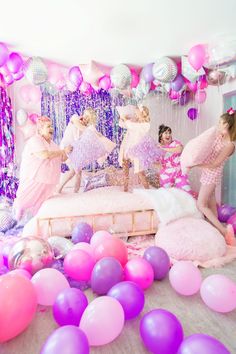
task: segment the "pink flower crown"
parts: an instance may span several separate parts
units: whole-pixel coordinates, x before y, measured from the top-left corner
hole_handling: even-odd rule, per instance
[[[233,115],[235,112],[235,111],[231,106],[227,111],[227,112],[229,115]]]

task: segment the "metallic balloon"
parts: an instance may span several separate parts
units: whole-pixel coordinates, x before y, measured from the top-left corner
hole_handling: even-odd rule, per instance
[[[36,85],[40,85],[46,82],[48,77],[48,72],[47,67],[44,63],[42,59],[39,57],[31,57],[33,58],[29,58],[27,62],[25,64],[24,68],[26,75],[27,79],[32,83]]]
[[[173,81],[177,75],[178,70],[177,67],[176,63],[171,59],[167,57],[162,57],[155,62],[153,66],[153,76],[158,80],[165,83]]]
[[[226,79],[226,73],[222,71],[214,70],[209,71],[209,72],[207,76],[207,80],[209,84],[209,85],[213,85],[216,86],[224,84]]]
[[[47,241],[41,238],[31,237],[26,238],[22,238],[14,244],[9,254],[8,261],[9,267],[12,271],[12,269],[24,269],[28,271],[32,274],[36,273],[39,270],[50,266],[54,258],[53,254],[53,250]]]
[[[125,89],[129,87],[131,83],[132,77],[130,69],[126,65],[122,64],[115,66],[111,71],[110,75],[111,81],[114,87],[120,89]]]
[[[11,212],[10,213],[9,209],[0,209],[0,232],[5,232],[13,227],[16,223],[16,222],[13,218]]]
[[[74,245],[69,239],[59,236],[53,236],[49,238],[48,237],[48,242],[50,245],[54,253],[54,257],[57,259],[64,258],[69,251],[71,250]]]

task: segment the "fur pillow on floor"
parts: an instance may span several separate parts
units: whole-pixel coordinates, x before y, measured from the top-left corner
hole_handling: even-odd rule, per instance
[[[226,253],[226,244],[224,239],[217,229],[205,220],[187,217],[189,218],[182,218],[172,222],[167,225],[160,228],[156,235],[155,240],[156,245],[164,249],[173,260],[186,260],[197,261],[201,263],[221,257]]]

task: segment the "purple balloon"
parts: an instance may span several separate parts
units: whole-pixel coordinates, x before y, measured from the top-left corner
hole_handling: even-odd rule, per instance
[[[7,67],[11,73],[15,74],[21,69],[23,65],[23,61],[21,57],[18,53],[12,52],[9,56],[9,57],[6,64],[7,66]]]
[[[198,112],[196,108],[190,108],[187,113],[188,117],[192,120],[195,120],[197,118],[198,114]]]
[[[170,84],[171,89],[177,92],[181,90],[185,83],[183,76],[180,74],[179,73],[176,77]]]
[[[56,322],[61,326],[68,325],[72,325],[79,326],[80,320],[84,311],[88,304],[87,298],[81,290],[73,288],[68,288],[60,292],[58,295],[53,306],[53,315]]]
[[[0,67],[4,65],[7,60],[8,56],[8,50],[5,44],[4,43],[0,43]]]
[[[178,351],[178,354],[193,354],[197,353],[202,354],[230,354],[230,351],[219,341],[213,337],[203,334],[193,334],[185,339],[182,343]]]
[[[80,242],[84,242],[89,243],[91,238],[93,234],[93,230],[91,226],[88,224],[84,222],[79,222],[74,228],[72,232],[72,242],[75,244]]]
[[[227,222],[230,217],[235,213],[236,213],[236,208],[226,204],[222,204],[224,205],[218,206],[217,211],[218,209],[218,217],[219,221],[224,223]]]
[[[169,271],[170,267],[170,259],[168,255],[165,250],[159,247],[154,246],[147,248],[144,253],[143,258],[147,260],[151,265],[153,269],[154,273],[154,279],[156,280],[160,280],[164,279]]]
[[[186,105],[189,101],[190,99],[190,92],[188,91],[184,91],[181,95],[179,99],[179,104],[182,106]]]
[[[141,319],[140,326],[140,334],[143,341],[146,347],[149,351],[153,353],[168,354],[176,354],[181,343],[183,339],[183,329],[181,324],[174,314],[166,310],[162,309],[157,309],[149,312]]]
[[[234,230],[235,235],[236,233],[236,210],[235,213],[232,215],[230,217],[227,222],[227,223],[232,225]]]
[[[145,301],[144,293],[140,286],[137,284],[133,282],[128,281],[124,281],[117,284],[110,289],[107,295],[112,297],[119,301],[123,308],[126,320],[132,319],[138,316],[143,309]]]
[[[49,336],[41,350],[40,354],[57,354],[63,352],[73,354],[89,354],[89,346],[87,338],[83,331],[77,327],[69,325],[70,326],[64,326],[57,329]]]
[[[103,258],[97,262],[93,269],[91,277],[91,287],[93,291],[99,295],[104,295],[116,284],[122,281],[123,277],[123,269],[119,261],[112,257],[105,257]]]
[[[140,77],[142,79],[146,82],[148,83],[152,82],[155,78],[154,79],[152,68],[153,70],[153,63],[150,63],[143,67],[143,68],[141,72]]]
[[[83,81],[83,77],[80,69],[78,66],[76,66],[72,67],[69,71],[69,79],[73,85],[74,84],[77,87],[75,88],[79,88]]]

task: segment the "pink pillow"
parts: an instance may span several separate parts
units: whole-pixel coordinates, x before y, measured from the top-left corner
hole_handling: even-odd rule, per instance
[[[181,168],[183,173],[187,173],[187,168],[190,167],[203,163],[207,158],[211,152],[211,149],[214,141],[217,135],[217,128],[214,126],[204,132],[195,138],[189,141],[185,146],[181,155]]]

